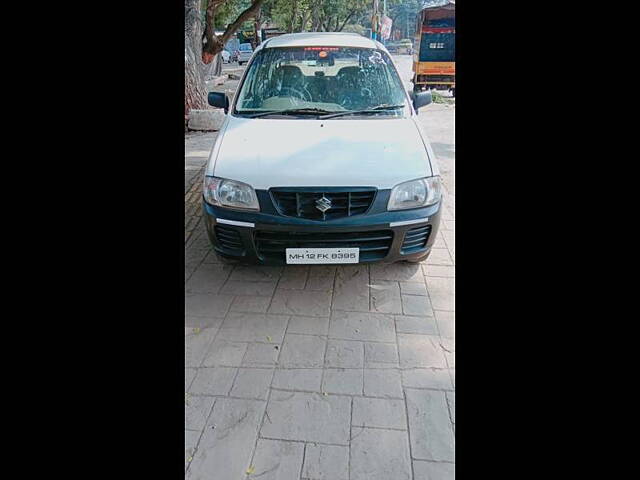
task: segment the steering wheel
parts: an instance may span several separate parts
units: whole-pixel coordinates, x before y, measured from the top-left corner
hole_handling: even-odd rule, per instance
[[[305,101],[311,102],[312,98],[310,94],[306,89],[303,91],[290,86],[286,86],[281,88],[280,93],[281,96],[285,95],[286,96],[288,92],[294,95],[287,95],[289,96],[293,96]]]

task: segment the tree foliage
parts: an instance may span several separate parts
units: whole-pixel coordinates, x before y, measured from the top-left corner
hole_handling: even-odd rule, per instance
[[[289,33],[305,31],[343,31],[345,26],[361,16],[371,5],[371,0],[271,0],[270,19],[284,31]]]
[[[210,63],[215,55],[221,52],[228,40],[247,22],[259,15],[260,9],[264,0],[202,0],[206,5],[204,9],[204,29],[203,40],[202,59],[205,64]],[[223,19],[226,20],[232,19],[225,26],[222,35],[216,35],[216,21],[218,25],[226,23]]]

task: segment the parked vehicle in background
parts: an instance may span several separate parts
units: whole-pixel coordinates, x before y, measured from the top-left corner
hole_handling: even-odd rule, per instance
[[[226,50],[222,50],[221,55],[222,55],[223,63],[229,63],[231,54]]]
[[[438,6],[425,8],[419,13],[417,26],[413,67],[414,75],[413,81],[415,90],[421,90],[433,88],[438,89],[449,89],[455,97],[455,1],[450,0]]]
[[[431,102],[431,92],[407,92],[388,51],[381,43],[355,34],[330,32],[288,34],[269,39],[258,46],[233,100],[221,92],[209,92],[209,105],[224,109],[226,116],[208,160],[203,187],[204,222],[215,252],[221,257],[262,264],[323,264],[408,261],[419,262],[427,257],[436,238],[442,207],[440,174],[434,153],[416,117],[419,108]]]
[[[244,43],[240,44],[237,57],[238,64],[241,65],[248,62],[251,58],[253,54],[253,49],[251,43]]]
[[[403,39],[398,42],[397,41],[397,46],[398,54],[411,54],[413,45],[412,41],[409,39]]]

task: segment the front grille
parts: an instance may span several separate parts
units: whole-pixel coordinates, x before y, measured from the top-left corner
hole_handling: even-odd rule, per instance
[[[393,240],[393,233],[390,229],[380,231],[352,232],[332,232],[328,233],[316,232],[294,232],[260,231],[255,232],[255,243],[259,256],[284,261],[286,248],[344,248],[355,247],[359,248],[359,257],[361,261],[370,261],[382,259],[387,256]]]
[[[214,230],[219,247],[230,251],[236,254],[244,254],[244,247],[239,232],[232,228],[216,225]]]
[[[320,189],[298,189],[278,188],[271,190],[271,195],[280,214],[287,216],[324,221],[362,214],[368,210],[372,203],[376,193],[376,189],[360,188],[353,188],[328,191]],[[331,203],[331,207],[324,212],[317,208],[317,201],[324,197]]]
[[[408,254],[413,253],[422,249],[426,246],[431,232],[431,225],[425,225],[427,226],[416,227],[409,230],[405,233],[405,237],[401,249],[401,254]]]

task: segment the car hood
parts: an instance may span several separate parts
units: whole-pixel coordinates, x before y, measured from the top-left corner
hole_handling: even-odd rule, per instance
[[[266,118],[252,119],[229,116],[212,153],[206,174],[240,181],[251,185],[257,189],[291,186],[370,186],[382,189],[391,188],[399,183],[417,178],[430,176],[432,171],[426,148],[413,118],[400,118],[331,119],[326,120],[304,119],[276,119]]]

